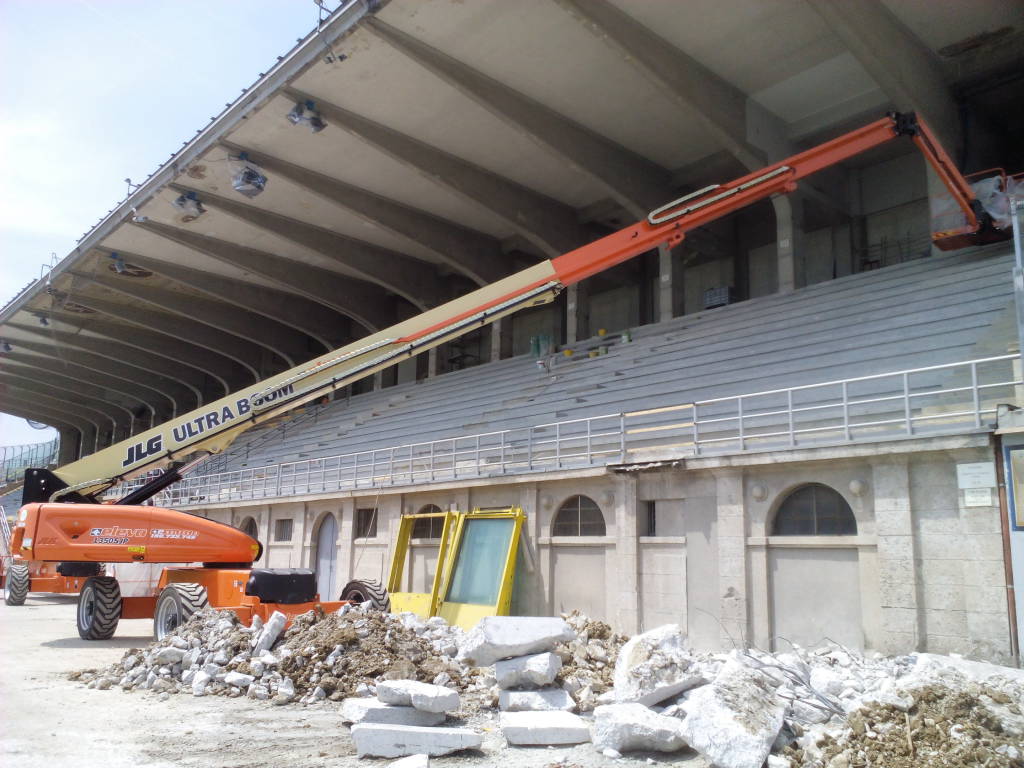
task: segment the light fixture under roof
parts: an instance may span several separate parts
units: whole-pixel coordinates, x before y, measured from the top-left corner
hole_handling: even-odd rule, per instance
[[[181,195],[172,202],[173,206],[183,213],[180,220],[184,223],[188,223],[195,220],[205,213],[206,209],[198,198],[195,192],[189,192]]]
[[[8,353],[14,350],[10,343],[5,340],[0,340],[0,352]]]
[[[313,133],[317,133],[323,130],[327,125],[316,108],[314,103],[311,99],[304,102],[296,103],[292,110],[287,114],[287,119],[294,124],[305,123],[309,125]]]
[[[237,192],[251,198],[256,197],[264,191],[267,183],[267,177],[260,168],[250,161],[247,152],[242,152],[238,155],[229,157],[233,171],[232,186]]]

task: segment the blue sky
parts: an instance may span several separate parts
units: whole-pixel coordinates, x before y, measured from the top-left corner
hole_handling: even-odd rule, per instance
[[[316,25],[318,8],[308,0],[0,0],[0,125],[0,306],[36,277],[52,253],[63,259],[82,235],[126,195],[125,177],[141,182],[211,118]],[[0,446],[47,439],[47,434],[29,429],[22,420],[0,414]]]

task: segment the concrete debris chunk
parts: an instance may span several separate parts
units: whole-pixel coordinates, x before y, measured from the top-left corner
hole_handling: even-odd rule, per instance
[[[246,688],[253,683],[255,679],[254,676],[233,671],[227,673],[224,678],[224,682],[229,685],[241,688]]]
[[[558,643],[573,641],[577,635],[562,618],[494,616],[483,618],[465,637],[459,650],[458,658],[473,666],[489,666],[502,659],[551,651]]]
[[[343,700],[341,708],[342,721],[346,723],[382,723],[426,727],[438,725],[445,721],[445,714],[428,712],[409,706],[397,706],[383,703],[376,699],[352,697]]]
[[[575,707],[574,699],[564,690],[559,688],[519,691],[502,690],[499,695],[499,709],[503,711],[517,712],[522,711],[572,711]]]
[[[425,754],[417,754],[397,760],[391,763],[387,768],[429,768],[429,756]]]
[[[382,703],[403,706],[411,706],[426,712],[439,713],[451,712],[457,710],[460,704],[459,694],[455,691],[445,687],[409,680],[383,680],[377,684],[377,697]]]
[[[767,677],[732,657],[725,665],[712,683],[689,693],[686,704],[687,716],[682,722],[682,735],[691,746],[720,768],[761,768],[782,726],[785,706]]]
[[[159,664],[171,664],[181,662],[187,652],[183,649],[173,646],[169,646],[160,649],[154,656],[154,661]]]
[[[474,731],[464,728],[418,727],[373,723],[361,723],[351,727],[351,734],[358,757],[399,757],[417,754],[425,754],[431,756],[438,756],[469,749],[480,749],[482,742],[482,735]]]
[[[622,646],[615,665],[614,686],[616,701],[620,703],[634,702],[646,705],[653,705],[707,681],[686,648],[686,638],[678,624],[668,624],[633,637]]]
[[[259,656],[271,649],[286,625],[287,621],[287,617],[279,611],[275,611],[262,628],[254,637],[253,644],[253,655]]]
[[[562,667],[562,661],[559,656],[550,652],[499,661],[495,663],[495,676],[498,686],[504,689],[520,687],[543,687],[551,684]]]
[[[590,731],[587,721],[577,715],[567,712],[502,712],[500,716],[501,731],[510,745],[555,745],[584,743],[590,741]]]
[[[639,750],[666,752],[675,752],[687,746],[687,741],[683,734],[682,724],[678,719],[658,714],[647,707],[637,703],[622,703],[598,706],[594,711],[594,719],[591,732],[594,745],[600,750],[611,749],[620,753]]]

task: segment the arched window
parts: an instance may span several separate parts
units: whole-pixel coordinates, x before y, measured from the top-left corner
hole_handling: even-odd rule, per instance
[[[256,521],[253,517],[248,517],[241,523],[240,529],[246,534],[253,538],[258,539],[258,529]]]
[[[443,533],[444,517],[433,517],[431,518],[421,518],[414,521],[412,536],[413,539],[439,539]],[[428,504],[421,508],[417,514],[426,514],[441,513],[444,511],[440,507],[434,504]]]
[[[589,497],[578,495],[566,500],[557,511],[552,524],[551,536],[603,536],[607,533],[604,518],[599,506]]]
[[[814,483],[802,486],[790,493],[781,504],[775,516],[771,535],[784,536],[854,535],[857,531],[856,520],[848,503],[837,491],[823,484]]]

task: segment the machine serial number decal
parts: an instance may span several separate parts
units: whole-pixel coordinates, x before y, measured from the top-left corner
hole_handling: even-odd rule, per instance
[[[178,539],[193,540],[198,537],[198,531],[187,529],[152,529],[150,536],[154,539]]]
[[[125,538],[107,537],[94,537],[93,542],[95,544],[108,544],[123,545],[128,543],[129,539]]]

